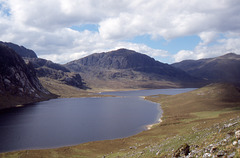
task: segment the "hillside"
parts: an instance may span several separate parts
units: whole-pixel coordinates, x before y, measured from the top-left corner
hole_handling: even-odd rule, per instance
[[[16,44],[8,42],[4,42],[0,41],[0,44],[3,44],[11,48],[18,54],[22,57],[33,58],[37,58],[37,57],[36,53],[32,50],[28,49],[23,46],[20,46]]]
[[[67,63],[65,66],[72,71],[80,73],[82,77],[89,87],[94,88],[110,88],[114,89],[121,88],[153,88],[174,87],[178,87],[199,86],[200,80],[187,74],[187,73],[181,70],[155,60],[149,56],[130,50],[124,49],[120,49],[115,51],[100,53],[96,53],[88,56],[84,58]]]
[[[53,95],[45,89],[43,88],[38,79],[36,75],[36,73],[32,65],[30,64],[26,64],[22,58],[13,50],[5,45],[0,44],[0,97],[1,101],[0,104],[0,109],[16,106],[16,105],[39,101],[44,100],[55,97],[57,96]]]
[[[134,136],[119,139],[91,142],[69,147],[64,147],[55,149],[33,150],[21,151],[5,153],[1,153],[0,157],[24,157],[29,158],[34,157],[38,158],[43,157],[104,157],[108,158],[123,157],[144,157],[148,158],[157,157],[161,158],[168,157],[184,157],[188,155],[190,157],[229,157],[236,158],[240,156],[239,144],[240,136],[236,134],[240,132],[240,120],[239,116],[240,112],[240,92],[239,88],[229,84],[212,84],[202,88],[189,92],[171,96],[163,95],[159,95],[149,96],[144,99],[146,99],[157,103],[161,103],[161,107],[163,110],[162,123],[156,124],[149,130],[144,131]]]
[[[71,72],[65,67],[59,64],[53,62],[49,60],[38,58],[35,52],[22,46],[13,43],[3,42],[0,41],[1,44],[3,44],[12,49],[18,54],[22,57],[27,64],[31,63],[35,70],[38,78],[42,81],[44,81],[44,85],[54,83],[60,84],[64,84],[61,86],[67,85],[83,89],[86,88],[82,80],[81,76],[77,73]],[[50,87],[44,87],[48,90],[50,91],[53,90],[48,88]],[[64,86],[70,89],[71,89],[75,89],[70,87],[66,86]],[[75,91],[76,90],[72,90],[71,96]],[[68,97],[68,94],[63,95]],[[46,82],[51,81],[51,83]],[[58,91],[59,91],[63,89],[59,89]],[[59,93],[57,94],[61,94],[63,93]]]
[[[219,57],[206,59],[194,60],[187,60],[177,63],[171,65],[175,67],[181,69],[185,71],[191,75],[197,77],[202,78],[208,81],[209,82],[226,82],[235,84],[240,85],[240,55],[234,54],[235,53],[230,53]]]

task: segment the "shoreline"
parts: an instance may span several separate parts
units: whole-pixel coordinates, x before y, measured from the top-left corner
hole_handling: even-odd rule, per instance
[[[161,118],[158,119],[157,123],[151,124],[145,126],[146,130],[150,130],[151,129],[156,125],[160,124],[162,122],[162,118],[161,120],[162,117],[161,115]]]
[[[163,111],[160,104],[156,102],[154,102],[145,98],[148,96],[138,96],[141,98],[147,101],[148,101],[158,104],[158,108],[160,117],[159,118],[156,123],[150,124],[145,126],[146,130],[148,130],[152,129],[155,125],[160,125],[158,124],[162,123],[163,119],[162,121]]]
[[[142,88],[139,88],[135,89],[106,89],[96,90],[98,89],[94,90],[92,90],[94,91],[89,93],[97,93],[101,95],[101,93],[115,92],[119,92],[132,91],[148,90],[152,90],[150,89]]]

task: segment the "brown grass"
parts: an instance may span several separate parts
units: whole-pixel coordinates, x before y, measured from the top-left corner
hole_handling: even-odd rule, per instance
[[[104,95],[97,94],[98,90],[85,90],[81,89],[71,86],[61,83],[60,81],[48,78],[42,77],[43,78],[39,78],[39,79],[41,83],[44,87],[45,88],[52,93],[57,95],[62,98],[72,98],[89,97],[104,97]],[[101,91],[100,89],[99,91]]]

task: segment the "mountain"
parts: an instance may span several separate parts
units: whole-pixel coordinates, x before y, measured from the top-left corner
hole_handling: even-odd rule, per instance
[[[18,54],[22,57],[33,58],[37,58],[37,57],[36,53],[32,50],[26,48],[22,46],[17,45],[13,43],[8,42],[4,42],[0,41],[0,44],[3,44],[11,48]]]
[[[0,105],[0,109],[16,106],[16,105],[30,103],[38,101],[45,100],[50,98],[57,97],[56,96],[52,94],[42,87],[36,75],[36,73],[31,63],[27,64],[24,61],[14,50],[6,46],[7,45],[0,44],[0,101],[1,99]]]
[[[162,63],[148,56],[131,50],[123,49],[119,49],[117,50],[108,52],[98,53],[93,54],[81,59],[70,62],[65,65],[68,69],[74,72],[79,72],[88,86],[96,88],[108,88],[112,89],[117,88],[155,88],[174,87],[178,87],[195,86],[200,83],[200,80],[187,74],[187,73],[179,69],[173,67],[167,64]]]
[[[38,77],[44,77],[52,79],[59,81],[63,84],[65,84],[79,88],[83,88],[83,86],[82,79],[80,75],[76,73],[71,73],[68,69],[63,66],[59,64],[54,63],[51,61],[39,58],[37,56],[35,52],[31,50],[13,43],[3,42],[0,41],[0,44],[3,44],[11,48],[24,59],[26,63],[32,62],[31,63],[35,69]]]
[[[231,53],[215,58],[202,59],[198,60],[187,60],[177,63],[171,64],[176,68],[182,69],[193,76],[205,79],[209,82],[226,82],[235,84],[240,85],[240,55],[234,54],[235,53]]]
[[[39,78],[44,77],[60,81],[61,83],[65,84],[79,88],[84,88],[81,76],[77,73],[71,72],[65,67],[59,64],[54,63],[51,61],[39,58],[24,58],[25,62],[30,63],[28,62],[32,63],[32,64],[36,71],[37,75]]]

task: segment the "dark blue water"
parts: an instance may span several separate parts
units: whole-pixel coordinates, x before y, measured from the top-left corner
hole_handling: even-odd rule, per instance
[[[133,96],[131,97],[118,97],[96,98],[71,98],[55,99],[34,104],[18,108],[11,109],[0,112],[0,152],[27,149],[49,148],[72,145],[92,141],[121,138],[130,136],[138,133],[144,130],[146,125],[154,123],[158,120],[162,112],[161,111],[158,104],[146,101],[138,96],[143,96],[161,93],[162,94],[174,94],[188,91],[193,89],[169,89],[167,90],[151,90],[139,91],[117,92],[107,93],[122,96]]]

